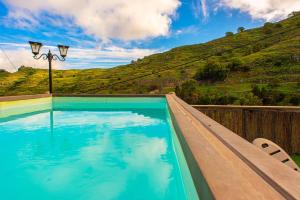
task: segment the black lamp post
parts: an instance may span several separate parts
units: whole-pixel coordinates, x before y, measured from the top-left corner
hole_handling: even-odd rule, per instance
[[[65,61],[65,57],[67,56],[67,52],[69,47],[70,46],[58,45],[58,50],[59,48],[61,58],[57,55],[56,54],[52,54],[50,50],[49,51],[48,53],[44,53],[39,56],[39,52],[42,46],[43,46],[42,43],[29,41],[29,43],[31,47],[32,53],[34,54],[33,58],[37,60],[41,58],[45,59],[43,60],[48,60],[49,64],[49,93],[52,94],[52,60],[56,60]]]

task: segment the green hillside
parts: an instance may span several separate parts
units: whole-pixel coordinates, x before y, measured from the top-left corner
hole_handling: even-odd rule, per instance
[[[225,37],[202,44],[192,45],[175,48],[167,52],[153,55],[137,60],[131,64],[108,69],[68,70],[54,70],[54,93],[74,93],[99,94],[122,93],[167,93],[176,90],[177,94],[190,103],[195,104],[234,104],[296,105],[300,105],[300,14],[276,23],[266,23],[263,27],[249,30],[242,31],[236,34],[228,33]],[[43,93],[47,91],[47,70],[20,67],[18,72],[10,73],[0,70],[0,96]]]

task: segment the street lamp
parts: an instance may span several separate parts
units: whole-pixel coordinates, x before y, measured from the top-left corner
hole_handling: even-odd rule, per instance
[[[57,46],[60,52],[61,59],[58,55],[54,54],[53,55],[49,49],[49,51],[48,53],[44,53],[39,56],[39,52],[42,46],[43,46],[42,43],[29,41],[33,55],[34,55],[33,58],[37,60],[41,58],[45,59],[43,60],[48,60],[49,64],[49,93],[52,94],[52,60],[56,60],[65,61],[65,58],[67,55],[68,50],[69,46],[59,45]]]

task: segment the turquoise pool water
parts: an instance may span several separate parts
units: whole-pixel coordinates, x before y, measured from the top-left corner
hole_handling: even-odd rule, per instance
[[[22,102],[21,106],[18,102],[1,106],[0,133],[0,199],[7,200],[23,199],[38,200],[58,199],[71,200],[132,200],[136,199],[147,200],[158,200],[162,199],[171,200],[198,199],[178,141],[172,127],[165,98],[61,98],[57,97],[45,102]]]

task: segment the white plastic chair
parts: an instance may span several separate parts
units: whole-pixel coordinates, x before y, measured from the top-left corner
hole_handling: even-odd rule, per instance
[[[300,172],[300,168],[298,166],[291,158],[281,147],[269,140],[262,138],[256,138],[252,143],[263,151],[271,156],[276,159],[285,164],[294,170]]]

